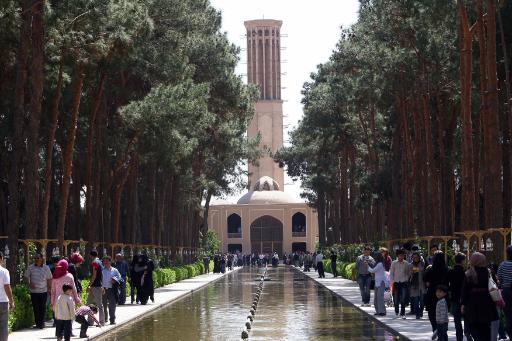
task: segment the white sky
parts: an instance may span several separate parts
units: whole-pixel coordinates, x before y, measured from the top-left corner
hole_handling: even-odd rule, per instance
[[[282,75],[282,91],[285,131],[284,136],[286,145],[288,133],[302,117],[301,90],[304,83],[310,80],[310,74],[315,71],[318,64],[326,62],[330,56],[340,36],[340,26],[348,27],[357,20],[359,0],[272,0],[210,0],[213,6],[222,12],[222,31],[226,31],[230,40],[243,49],[240,54],[241,60],[237,69],[237,74],[246,74],[246,46],[244,21],[263,18],[270,19],[283,20],[283,25],[281,31],[282,36],[281,44],[285,48],[282,52],[282,71],[286,74]],[[301,191],[299,183],[292,183],[291,179],[286,176],[285,181],[285,191],[295,197],[299,197]],[[239,196],[226,199],[236,202]]]

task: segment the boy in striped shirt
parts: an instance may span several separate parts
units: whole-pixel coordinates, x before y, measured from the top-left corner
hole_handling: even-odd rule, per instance
[[[89,326],[89,321],[88,323],[87,317],[89,317],[96,323],[98,327],[101,327],[100,322],[96,319],[95,314],[98,313],[98,308],[93,304],[88,305],[83,305],[79,308],[77,310],[75,314],[75,321],[81,324],[80,338],[88,338],[87,334],[87,330]]]
[[[436,292],[436,296],[438,300],[436,307],[436,311],[437,335],[438,341],[448,341],[447,331],[448,329],[448,308],[447,303],[445,298],[449,289],[443,285],[438,285]]]

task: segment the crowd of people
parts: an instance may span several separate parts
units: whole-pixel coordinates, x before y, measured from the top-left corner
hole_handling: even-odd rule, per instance
[[[361,298],[361,306],[370,306],[371,290],[374,290],[373,303],[376,315],[386,316],[386,306],[393,306],[396,318],[407,319],[408,314],[411,318],[423,319],[425,310],[432,329],[432,339],[441,341],[448,340],[449,318],[449,310],[452,314],[457,341],[462,341],[465,335],[467,340],[482,341],[507,339],[507,335],[512,338],[512,245],[507,250],[507,259],[498,266],[488,262],[486,256],[479,252],[474,252],[467,262],[465,253],[456,253],[453,258],[455,263],[450,269],[446,263],[446,256],[436,245],[432,246],[428,255],[424,254],[417,245],[405,245],[394,252],[394,261],[386,247],[375,250],[367,246],[356,259],[355,266]],[[335,251],[331,250],[331,260],[336,261]],[[319,276],[323,277],[323,271],[319,270]]]
[[[411,318],[423,319],[425,311],[432,328],[432,340],[446,341],[449,327],[448,311],[452,312],[457,341],[467,340],[481,341],[505,339],[512,336],[512,245],[507,248],[507,259],[499,265],[489,264],[485,255],[479,252],[473,253],[467,262],[465,253],[456,253],[453,258],[454,264],[451,268],[447,267],[445,254],[434,244],[426,255],[418,246],[406,244],[394,252],[394,261],[386,247],[375,250],[367,246],[357,258],[355,264],[362,306],[370,306],[372,289],[375,315],[386,316],[386,306],[393,306],[396,318],[407,319],[408,314]],[[106,255],[100,261],[97,250],[91,250],[90,255],[88,288],[83,288],[76,272],[85,259],[78,253],[55,260],[47,266],[42,255],[36,253],[33,264],[29,265],[24,274],[24,279],[30,291],[35,324],[34,328],[45,328],[46,304],[51,304],[54,314],[54,322],[57,340],[69,340],[72,335],[72,320],[77,321],[81,325],[80,338],[87,338],[87,330],[90,325],[104,326],[107,320],[112,324],[116,324],[116,306],[126,304],[126,285],[130,284],[131,304],[146,304],[150,300],[154,302],[154,292],[152,274],[155,268],[154,262],[145,255],[137,254],[128,264],[120,253],[114,261]],[[222,273],[240,266],[277,266],[281,258],[276,252],[269,254],[243,254],[236,252],[213,255],[213,273]],[[298,251],[282,256],[282,263],[302,268],[307,272],[313,269],[318,272],[319,277],[325,277],[323,251],[313,253]],[[14,309],[9,272],[1,265],[3,257],[0,252],[0,326],[7,325],[9,309]],[[328,252],[332,274],[337,277],[337,253],[332,249]],[[7,340],[7,328],[0,328],[0,341]],[[82,290],[88,290],[86,305],[80,300]],[[210,256],[205,256],[203,260],[207,272],[209,272]]]
[[[106,255],[99,259],[97,250],[92,250],[89,255],[90,259],[88,274],[89,284],[87,288],[82,288],[81,282],[78,276],[78,269],[85,261],[82,255],[77,252],[68,257],[54,257],[51,264],[47,265],[42,254],[38,253],[34,256],[34,262],[28,266],[23,276],[30,292],[35,324],[34,328],[41,329],[45,328],[45,317],[47,304],[51,304],[54,316],[54,324],[57,340],[70,340],[72,333],[72,321],[74,320],[81,325],[80,338],[87,338],[88,327],[95,324],[100,327],[105,325],[107,321],[112,325],[116,324],[116,306],[126,304],[126,286],[128,282],[131,289],[131,303],[146,305],[150,298],[154,303],[154,290],[152,274],[155,268],[154,262],[145,255],[139,254],[135,255],[130,264],[125,261],[122,254],[117,254],[115,261]],[[0,252],[0,341],[6,341],[8,336],[7,328],[8,314],[9,309],[14,309],[15,304],[10,286],[10,276],[8,270],[1,265],[3,256]],[[82,302],[81,295],[83,290],[87,291],[87,303]]]
[[[233,253],[215,254],[212,258],[214,266],[213,269],[213,273],[224,273],[228,270],[233,270],[234,267],[250,266],[259,267],[267,266],[268,265],[277,266],[279,262],[279,255],[275,252],[271,254],[267,253],[253,254],[242,254],[238,251]],[[210,256],[206,255],[202,258],[207,272],[209,272],[208,264],[210,263]]]

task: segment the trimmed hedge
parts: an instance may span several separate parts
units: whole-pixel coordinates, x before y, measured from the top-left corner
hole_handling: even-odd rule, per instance
[[[13,331],[31,327],[34,323],[34,319],[30,295],[30,293],[26,285],[20,284],[13,287],[13,294],[16,306],[16,309],[10,312],[8,325],[9,331]],[[163,268],[157,268],[153,273],[154,288],[158,288],[167,285],[205,273],[205,267],[201,260],[194,263],[177,267]],[[81,280],[83,290],[81,294],[81,299],[84,304],[87,300],[87,291],[85,290],[89,284],[89,280]],[[50,305],[47,305],[46,319],[51,319],[53,314]],[[127,296],[130,296],[130,285],[126,285],[126,290]],[[210,269],[213,269],[213,260],[210,263]]]
[[[357,274],[355,268],[355,262],[337,262],[336,266],[339,277],[340,276],[343,278],[351,280],[356,280]],[[331,263],[330,259],[326,259],[328,260],[324,260],[324,271],[329,273],[333,272],[331,270]]]

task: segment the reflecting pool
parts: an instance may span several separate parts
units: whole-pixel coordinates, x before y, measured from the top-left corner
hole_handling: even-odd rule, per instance
[[[249,336],[249,340],[364,340],[389,341],[399,339],[395,334],[374,321],[366,315],[299,272],[289,268],[281,266],[277,268],[269,268],[267,275],[271,280],[265,282],[263,290]],[[200,290],[152,314],[109,334],[101,339],[112,341],[169,340],[182,341],[211,340],[218,341],[239,340],[256,291],[259,277],[263,269],[253,268],[245,268],[228,275]]]

